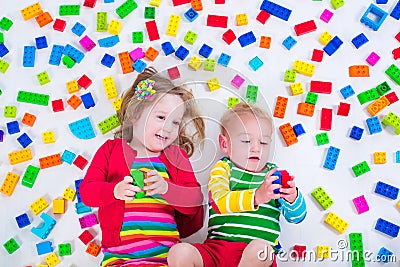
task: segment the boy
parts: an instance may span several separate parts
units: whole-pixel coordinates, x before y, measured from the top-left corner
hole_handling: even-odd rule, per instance
[[[271,119],[265,111],[255,106],[245,103],[240,103],[224,113],[221,119],[221,133],[219,137],[220,148],[227,156],[215,164],[211,172],[208,186],[209,190],[209,216],[208,237],[203,244],[189,244],[181,243],[174,246],[169,252],[168,261],[170,267],[202,267],[265,266],[270,266],[275,263],[274,248],[277,253],[277,247],[271,248],[278,244],[277,239],[280,232],[279,219],[281,212],[288,222],[295,223],[301,222],[306,216],[305,200],[295,186],[294,181],[288,181],[288,188],[282,188],[280,184],[272,183],[278,178],[273,175],[276,170],[276,165],[267,162],[271,146],[272,124]],[[268,255],[262,255],[265,250]]]

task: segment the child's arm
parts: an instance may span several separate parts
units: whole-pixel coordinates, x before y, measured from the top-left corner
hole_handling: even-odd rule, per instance
[[[299,223],[305,219],[307,213],[305,201],[301,193],[295,185],[294,181],[288,181],[288,188],[280,188],[282,198],[278,199],[282,209],[282,213],[286,220],[291,223]]]

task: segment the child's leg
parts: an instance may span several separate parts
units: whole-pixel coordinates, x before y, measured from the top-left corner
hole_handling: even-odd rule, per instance
[[[168,253],[168,266],[171,267],[204,267],[202,257],[200,253],[195,246],[190,245],[192,244],[184,243],[178,243],[171,248]]]
[[[267,267],[271,266],[273,262],[274,256],[273,257],[274,252],[273,248],[265,241],[260,239],[255,239],[248,244],[244,250],[238,267]]]

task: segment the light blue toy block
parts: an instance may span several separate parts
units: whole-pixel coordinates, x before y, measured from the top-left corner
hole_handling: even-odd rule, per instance
[[[374,4],[370,4],[370,5],[360,20],[360,22],[364,24],[375,31],[377,31],[380,27],[388,15],[388,13],[383,10],[375,5]],[[372,16],[377,19],[371,19],[368,14],[372,14]]]
[[[139,59],[135,61],[133,65],[133,67],[136,71],[140,73],[143,72],[144,69],[146,68],[147,64],[143,61]]]
[[[297,42],[292,36],[288,36],[282,43],[282,45],[286,47],[288,49],[286,50],[291,50],[291,49]]]
[[[61,158],[62,162],[65,162],[71,165],[76,157],[76,154],[70,151],[66,150],[63,153]]]
[[[87,206],[82,202],[79,202],[75,204],[76,212],[77,214],[81,214],[91,212],[92,210],[91,208]]]
[[[366,121],[368,128],[369,132],[371,135],[377,133],[382,132],[382,129],[381,124],[377,116],[373,117],[366,119]]]
[[[379,250],[378,255],[379,262],[388,263],[389,261],[389,260],[393,254],[394,253],[390,251],[384,247],[383,247]]]
[[[193,22],[198,16],[198,12],[192,8],[191,8],[185,12],[184,15],[187,20],[191,22]]]
[[[80,37],[86,29],[86,27],[80,23],[78,22],[76,22],[74,26],[71,29],[71,31],[75,34]]]
[[[64,46],[58,45],[53,45],[49,60],[49,64],[51,65],[55,65],[59,66],[60,64],[64,49]]]
[[[120,40],[118,36],[119,35],[114,35],[116,36],[112,36],[100,39],[98,41],[100,47],[107,47],[107,48],[115,46]]]
[[[254,58],[249,61],[249,64],[251,68],[255,71],[256,71],[264,64],[262,60],[256,56]]]
[[[71,45],[69,44],[67,44],[64,49],[63,53],[68,56],[72,58],[75,62],[80,63],[84,57],[84,53],[79,50]]]
[[[90,139],[95,137],[95,133],[89,117],[87,117],[69,124],[69,128],[73,135],[80,139]]]
[[[396,163],[400,163],[400,150],[396,152]]]
[[[42,213],[41,216],[40,216],[43,221],[38,227],[33,227],[31,230],[31,232],[37,236],[42,239],[46,239],[56,223],[56,221],[51,217],[45,213]]]
[[[35,46],[24,46],[23,65],[25,67],[34,67],[35,59],[35,53],[36,49]]]
[[[355,94],[355,92],[351,86],[352,85],[348,85],[346,86],[340,90],[341,93],[344,98],[345,99],[346,99]]]
[[[340,150],[341,149],[331,146],[330,146],[328,150],[328,152],[325,159],[325,163],[324,163],[323,167],[328,169],[330,170],[334,170],[339,156]]]
[[[36,247],[38,255],[41,255],[49,253],[53,251],[52,244],[52,242],[50,241],[46,241],[36,244]]]
[[[222,65],[223,66],[227,67],[231,59],[231,56],[227,54],[223,53],[221,53],[220,57],[218,59],[218,64]]]

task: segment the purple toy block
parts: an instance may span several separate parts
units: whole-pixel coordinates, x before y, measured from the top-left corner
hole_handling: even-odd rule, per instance
[[[135,49],[129,53],[130,57],[131,57],[132,61],[136,61],[138,59],[144,58],[145,54],[142,50],[142,48],[137,48]]]
[[[87,215],[80,218],[79,217],[80,226],[81,224],[81,229],[87,228],[92,226],[98,224],[98,221],[96,215],[92,213],[92,214]]]
[[[244,79],[239,75],[238,74],[236,75],[235,76],[231,82],[231,83],[235,88],[239,89],[244,82],[246,80]]]
[[[368,64],[369,63],[372,67],[373,66],[379,61],[380,58],[381,57],[374,52],[370,52],[372,53],[368,56],[366,60]]]
[[[354,198],[353,201],[354,204],[358,214],[360,214],[368,211],[369,209],[368,203],[367,202],[364,196],[365,195],[361,195],[361,196]]]
[[[97,45],[86,35],[79,41],[79,42],[84,49],[89,52],[90,51]]]
[[[0,130],[0,142],[3,142],[4,135],[4,131],[2,130]]]
[[[329,22],[333,15],[333,12],[329,11],[330,10],[325,9],[322,13],[320,17],[321,20],[327,23]]]

